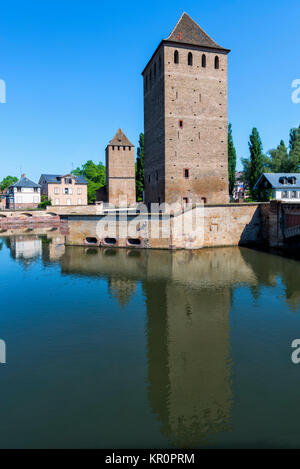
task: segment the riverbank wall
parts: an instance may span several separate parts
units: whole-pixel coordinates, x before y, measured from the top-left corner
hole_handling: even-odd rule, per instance
[[[134,248],[171,249],[199,249],[209,247],[215,247],[239,245],[243,246],[263,244],[268,243],[269,225],[269,214],[270,204],[236,204],[195,206],[188,211],[168,214],[162,213],[137,213],[133,211],[107,211],[94,207],[94,212],[90,209],[88,214],[81,212],[77,209],[75,214],[71,208],[60,212],[61,220],[67,225],[66,245]],[[196,217],[196,227],[194,222]]]

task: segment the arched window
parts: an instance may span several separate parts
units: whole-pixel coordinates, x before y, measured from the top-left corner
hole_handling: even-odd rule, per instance
[[[191,66],[193,65],[193,56],[191,52],[189,52],[188,57],[188,65]]]
[[[206,66],[206,56],[204,53],[202,56],[202,67],[205,68]]]
[[[215,69],[219,69],[219,58],[217,55],[215,58]]]
[[[177,64],[179,63],[179,54],[177,50],[174,52],[174,63]]]

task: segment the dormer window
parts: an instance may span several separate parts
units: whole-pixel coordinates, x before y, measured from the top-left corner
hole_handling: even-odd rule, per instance
[[[288,182],[289,184],[294,185],[296,184],[296,177],[290,177],[289,179],[288,177]]]
[[[287,177],[280,177],[279,179],[279,183],[285,185],[289,182],[288,181]]]

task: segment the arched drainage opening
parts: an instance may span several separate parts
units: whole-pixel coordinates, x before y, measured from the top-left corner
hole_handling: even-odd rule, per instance
[[[97,238],[93,237],[87,237],[85,240],[86,244],[94,245],[98,244],[98,242]]]
[[[7,218],[7,216],[2,214],[0,214],[0,218]]]
[[[117,244],[117,242],[116,238],[110,238],[108,237],[104,239],[104,241],[105,245],[109,246],[113,246]]]
[[[141,240],[138,238],[128,238],[127,243],[128,241],[128,245],[135,246],[140,246],[141,244]]]
[[[29,213],[22,213],[21,215],[28,217],[32,217],[33,215]]]

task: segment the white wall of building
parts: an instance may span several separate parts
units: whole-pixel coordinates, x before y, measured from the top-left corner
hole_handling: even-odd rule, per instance
[[[25,187],[27,188],[21,188],[21,191],[18,191],[18,189],[14,187],[14,194],[15,203],[18,204],[39,204],[41,200],[41,198],[40,189],[38,188],[36,193],[33,188],[29,188]]]

